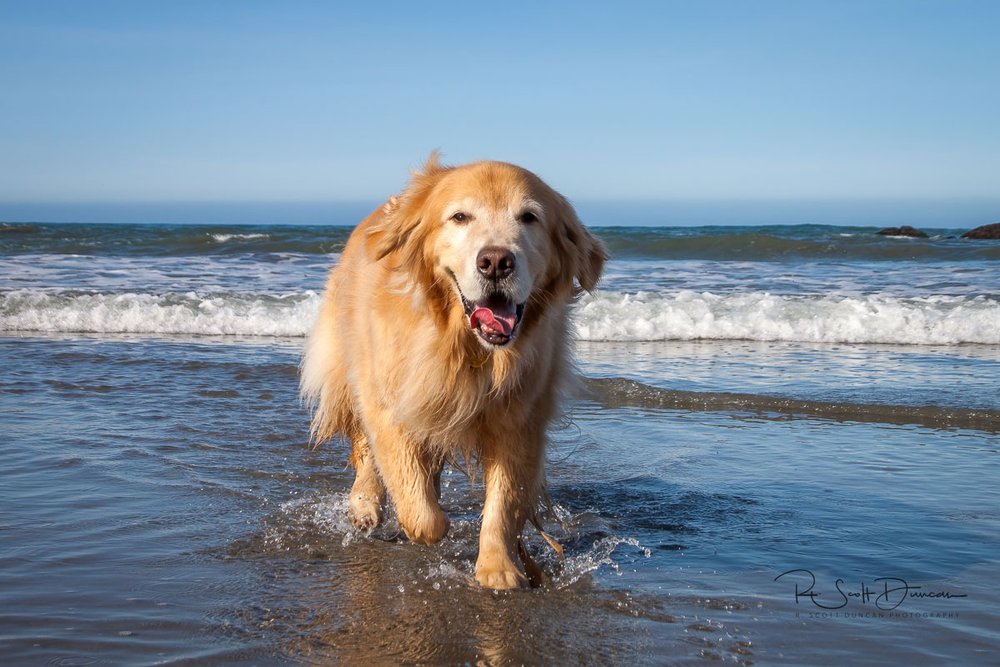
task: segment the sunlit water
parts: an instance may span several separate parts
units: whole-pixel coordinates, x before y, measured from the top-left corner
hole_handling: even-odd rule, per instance
[[[642,396],[611,401],[595,395],[572,402],[571,423],[553,431],[548,467],[554,512],[547,525],[567,550],[562,562],[535,536],[529,546],[553,579],[548,587],[527,592],[491,593],[472,583],[481,493],[459,470],[445,474],[443,504],[453,519],[452,533],[436,548],[415,547],[400,536],[392,518],[371,535],[358,534],[346,520],[345,493],[351,481],[342,445],[307,450],[307,418],[295,396],[299,341],[0,337],[3,449],[0,566],[0,643],[9,663],[110,664],[184,661],[192,663],[687,664],[709,659],[741,664],[837,664],[950,658],[982,663],[998,645],[1000,500],[997,489],[1000,420],[986,430],[829,419],[754,411],[654,410]],[[884,576],[904,580],[917,591],[950,593],[967,597],[907,598],[892,611],[853,596],[838,610],[824,610],[794,590],[807,588],[803,572],[774,579],[793,568],[813,571],[823,605],[841,602],[835,580],[850,594]],[[596,344],[580,352],[591,376],[612,375],[607,357]],[[813,378],[784,387],[791,394],[821,382]],[[699,354],[726,353],[717,343],[705,343]],[[768,350],[756,349],[764,373]]]
[[[587,380],[552,433],[547,466],[553,508],[545,527],[566,549],[562,560],[529,528],[528,546],[552,580],[540,589],[507,593],[484,592],[473,580],[482,489],[459,469],[445,472],[443,502],[453,526],[443,543],[430,548],[408,544],[391,515],[373,534],[358,533],[347,520],[345,495],[352,482],[343,442],[307,449],[308,416],[297,399],[297,366],[325,274],[347,237],[342,228],[0,225],[0,657],[5,664],[643,664],[988,664],[1000,649],[1000,457],[1000,245],[965,242],[944,230],[927,240],[885,239],[865,228],[602,229],[614,257],[600,291],[576,305],[578,365]]]

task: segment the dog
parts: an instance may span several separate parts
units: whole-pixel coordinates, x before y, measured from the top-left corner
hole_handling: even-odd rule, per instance
[[[491,590],[525,587],[538,576],[520,538],[527,520],[539,526],[536,511],[545,496],[544,457],[547,427],[557,414],[560,395],[572,379],[568,336],[570,303],[583,291],[594,291],[607,258],[605,247],[582,225],[570,203],[530,171],[504,162],[483,161],[455,167],[442,166],[434,153],[401,193],[390,198],[356,227],[327,281],[318,318],[306,344],[301,370],[301,394],[312,410],[311,439],[316,445],[337,435],[349,438],[355,478],[349,496],[349,512],[356,527],[369,531],[381,522],[387,494],[402,529],[411,542],[430,545],[444,538],[450,524],[439,504],[441,467],[460,458],[481,468],[485,492],[475,579]]]

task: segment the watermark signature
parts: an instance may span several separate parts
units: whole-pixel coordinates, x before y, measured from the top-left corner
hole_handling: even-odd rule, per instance
[[[872,579],[870,583],[861,580],[857,585],[849,585],[841,578],[834,580],[832,588],[828,586],[821,590],[816,577],[812,571],[800,568],[786,571],[775,577],[774,581],[782,580],[794,583],[794,597],[796,604],[811,604],[822,610],[831,611],[843,609],[852,602],[882,611],[891,611],[899,609],[907,601],[921,599],[947,600],[967,597],[967,594],[944,590],[930,590],[920,585],[911,584],[899,577],[880,577]]]

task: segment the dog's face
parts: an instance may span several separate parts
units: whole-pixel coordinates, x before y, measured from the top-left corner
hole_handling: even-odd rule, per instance
[[[603,247],[584,229],[569,204],[531,172],[506,163],[482,162],[455,168],[440,168],[432,158],[387,216],[386,224],[377,232],[382,236],[381,256],[402,248],[401,267],[420,266],[431,273],[433,285],[443,285],[454,294],[453,307],[462,308],[467,326],[484,346],[490,349],[508,346],[515,340],[526,308],[557,295],[570,295],[575,277],[584,289],[593,290],[606,257]]]
[[[429,215],[438,228],[432,239],[432,252],[437,270],[452,280],[470,327],[485,345],[500,347],[507,345],[514,339],[527,302],[543,274],[552,251],[546,224],[547,214],[544,197],[521,170],[513,166],[487,163],[464,169],[453,170],[442,178],[429,202]]]

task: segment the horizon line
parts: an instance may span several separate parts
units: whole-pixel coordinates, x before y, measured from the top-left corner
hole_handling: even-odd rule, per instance
[[[869,195],[835,196],[831,195],[698,197],[658,196],[572,197],[566,196],[572,201],[592,203],[697,203],[701,204],[742,202],[761,203],[798,203],[821,202],[825,203],[882,202],[909,202],[926,201],[945,202],[968,201],[1000,201],[1000,193],[993,195]],[[389,198],[391,194],[373,197],[314,199],[252,198],[184,199],[176,198],[118,199],[62,199],[0,198],[0,206],[44,206],[135,205],[160,205],[267,204],[271,205],[304,204],[315,205],[344,204],[356,204],[380,201]]]

